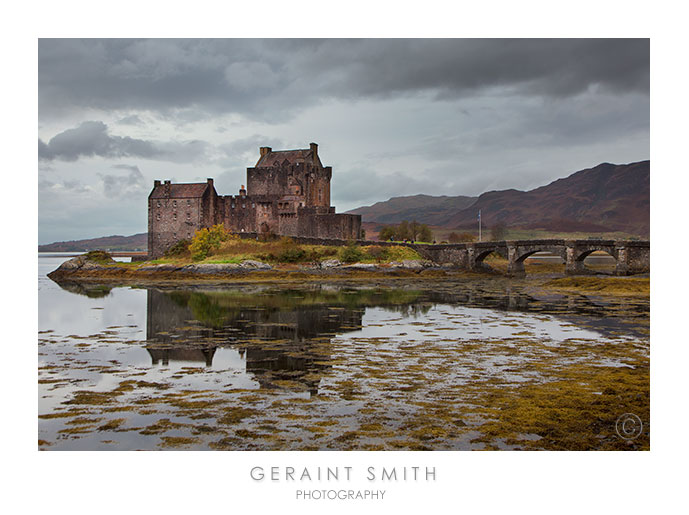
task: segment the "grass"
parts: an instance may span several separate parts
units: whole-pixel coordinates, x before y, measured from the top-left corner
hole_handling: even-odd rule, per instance
[[[411,248],[404,246],[352,245],[340,247],[321,245],[314,245],[298,244],[289,238],[283,238],[278,241],[265,242],[233,238],[222,243],[219,249],[205,259],[193,263],[200,264],[238,264],[247,260],[254,260],[274,264],[299,264],[319,262],[331,259],[336,259],[346,262],[381,263],[409,260],[418,260],[422,257]],[[159,264],[170,264],[181,266],[192,263],[191,254],[187,253],[144,262],[125,263],[126,267],[134,269],[144,266]]]

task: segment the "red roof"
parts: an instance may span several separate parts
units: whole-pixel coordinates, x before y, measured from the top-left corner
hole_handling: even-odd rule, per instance
[[[286,160],[292,164],[300,162],[305,162],[308,158],[312,158],[313,154],[311,149],[298,149],[296,150],[272,151],[260,158],[255,167],[272,167],[276,163],[280,164]]]
[[[208,187],[208,183],[191,183],[181,184],[178,183],[174,184],[170,184],[170,193],[169,198],[195,198],[202,197]],[[166,184],[160,184],[154,188],[149,198],[167,198],[165,192]]]

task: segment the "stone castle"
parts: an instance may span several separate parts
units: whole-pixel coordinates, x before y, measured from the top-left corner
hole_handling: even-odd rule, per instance
[[[238,195],[218,196],[211,178],[205,183],[172,184],[168,181],[154,181],[154,187],[148,198],[148,258],[158,258],[179,240],[192,238],[197,230],[221,223],[231,232],[264,235],[280,235],[349,240],[361,239],[361,215],[336,214],[334,207],[330,206],[330,182],[333,168],[323,166],[318,153],[318,145],[312,142],[309,149],[274,151],[269,147],[261,147],[259,160],[253,168],[247,168],[246,188],[242,185]]]

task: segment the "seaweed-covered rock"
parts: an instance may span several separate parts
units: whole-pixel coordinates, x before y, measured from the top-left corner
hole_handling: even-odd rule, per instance
[[[343,268],[347,270],[375,270],[378,268],[375,264],[369,263],[355,263],[353,264],[344,266]]]
[[[167,272],[176,271],[182,268],[172,264],[155,264],[153,265],[148,265],[140,267],[136,270],[147,272]]]

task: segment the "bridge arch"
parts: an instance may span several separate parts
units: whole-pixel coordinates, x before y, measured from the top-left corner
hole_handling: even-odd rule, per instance
[[[525,276],[525,271],[524,262],[530,257],[539,252],[547,252],[561,258],[565,263],[567,259],[567,254],[564,246],[564,242],[559,240],[534,240],[532,241],[513,241],[507,242],[508,256],[508,275],[515,276]]]
[[[593,273],[613,273],[617,270],[619,262],[619,252],[614,248],[605,247],[600,249],[590,248],[579,253],[575,258],[577,268],[580,272]],[[598,266],[594,268],[594,264],[586,262],[587,258],[594,258],[593,253],[602,252],[607,256],[613,258],[613,263],[603,264],[603,266]],[[605,259],[602,255],[601,258]]]
[[[470,268],[478,270],[493,270],[493,268],[484,261],[493,254],[504,259],[507,258],[507,249],[504,242],[481,242],[473,245],[472,250],[472,257],[470,258],[471,264]]]

